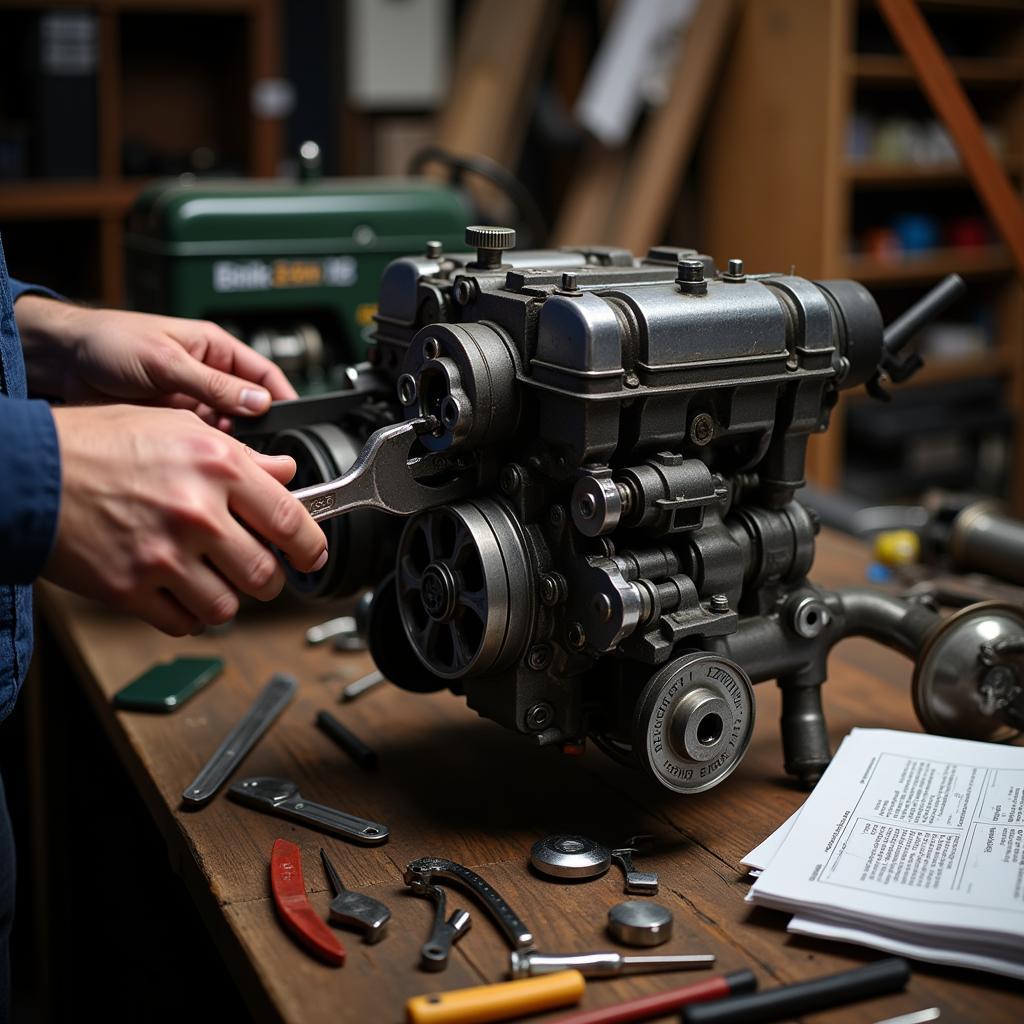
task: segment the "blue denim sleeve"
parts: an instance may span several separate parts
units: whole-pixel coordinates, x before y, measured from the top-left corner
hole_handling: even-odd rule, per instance
[[[21,282],[9,277],[9,283],[12,302],[16,302],[22,295],[29,294],[34,294],[41,295],[55,299],[62,299],[63,297],[50,289],[37,285]]]
[[[0,395],[0,546],[0,583],[11,584],[30,583],[39,575],[49,555],[55,538],[60,503],[61,471],[59,448],[52,413],[45,401],[13,398]]]

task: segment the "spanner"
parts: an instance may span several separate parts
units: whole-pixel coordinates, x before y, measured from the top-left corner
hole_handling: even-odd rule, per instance
[[[640,847],[643,841],[653,838],[649,836],[635,836],[629,840],[627,846],[612,850],[610,854],[612,859],[619,865],[625,875],[625,886],[624,891],[631,894],[654,895],[658,894],[659,884],[658,874],[652,872],[638,871],[632,861],[632,854],[640,851]]]
[[[389,836],[389,830],[385,825],[357,817],[324,805],[306,800],[302,797],[296,784],[286,779],[267,777],[254,777],[237,782],[229,789],[229,795],[238,802],[268,813],[296,820],[304,824],[339,835],[344,838],[367,844],[385,843]]]
[[[445,878],[463,885],[476,896],[495,920],[514,951],[524,951],[532,949],[534,944],[534,936],[518,916],[490,884],[470,869],[458,863],[443,858],[425,857],[410,862],[404,873],[404,881],[411,887],[415,881],[429,886],[435,878]]]
[[[463,909],[456,909],[445,921],[446,901],[445,892],[439,887],[414,878],[410,885],[412,892],[416,895],[432,900],[435,908],[434,920],[430,936],[421,949],[420,968],[426,971],[439,972],[447,967],[451,946],[463,936],[469,929],[471,921],[469,912]]]
[[[293,491],[296,496],[317,523],[365,506],[396,515],[411,515],[424,509],[468,496],[476,489],[477,483],[472,474],[462,474],[435,487],[423,484],[416,478],[438,473],[451,467],[451,457],[439,452],[410,459],[410,449],[417,436],[435,431],[438,421],[433,417],[423,417],[382,427],[370,436],[356,460],[347,472],[334,480]]]

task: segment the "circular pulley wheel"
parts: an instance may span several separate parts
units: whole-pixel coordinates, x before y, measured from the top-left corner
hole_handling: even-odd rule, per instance
[[[483,499],[427,510],[408,521],[399,543],[396,580],[402,625],[415,654],[429,671],[446,680],[503,668],[519,654],[525,644],[532,619],[532,588],[528,557],[517,526],[501,504]]]
[[[666,788],[681,793],[698,793],[717,786],[736,768],[745,753],[752,734],[755,714],[753,691],[748,677],[738,664],[720,655],[698,651],[685,654],[669,663],[653,676],[642,692],[634,713],[633,748],[642,765]]]
[[[931,733],[968,739],[1005,743],[1018,737],[1022,731],[1008,721],[1001,708],[990,707],[984,691],[986,678],[993,668],[983,663],[980,656],[984,645],[1007,640],[1024,638],[1024,609],[1009,603],[986,601],[962,609],[941,622],[926,642],[917,660],[912,683],[912,695],[916,713],[923,727]],[[1004,668],[1012,677],[1014,669]]]

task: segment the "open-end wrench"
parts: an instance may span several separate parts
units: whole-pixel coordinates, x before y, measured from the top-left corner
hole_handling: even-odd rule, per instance
[[[389,829],[383,824],[363,819],[339,810],[303,798],[296,784],[286,779],[267,777],[253,777],[235,783],[229,790],[229,796],[237,802],[265,812],[298,821],[309,826],[333,833],[347,839],[366,844],[384,843],[389,837]]]
[[[651,836],[636,836],[631,838],[626,846],[612,850],[610,855],[623,871],[625,878],[625,893],[655,896],[658,892],[659,884],[658,874],[652,872],[638,871],[632,861],[632,855],[641,851],[643,842],[651,840]]]
[[[414,883],[431,884],[435,878],[444,878],[460,884],[469,890],[492,916],[506,937],[513,950],[524,951],[534,948],[534,936],[518,916],[492,886],[470,869],[458,863],[443,858],[425,857],[411,862],[405,869],[404,880],[411,887]]]
[[[435,486],[420,483],[419,478],[453,468],[452,457],[442,453],[435,453],[410,459],[410,450],[416,438],[437,428],[437,420],[431,416],[381,427],[369,437],[356,460],[347,472],[334,480],[300,489],[292,492],[318,523],[363,507],[398,515],[411,515],[424,509],[468,496],[476,489],[477,482],[471,473],[464,473]]]
[[[426,971],[438,972],[446,969],[451,948],[469,929],[471,921],[469,912],[463,909],[456,909],[447,920],[445,919],[446,905],[446,894],[440,887],[426,883],[414,878],[410,885],[412,892],[416,895],[432,900],[435,908],[434,922],[428,939],[421,949],[420,968]]]

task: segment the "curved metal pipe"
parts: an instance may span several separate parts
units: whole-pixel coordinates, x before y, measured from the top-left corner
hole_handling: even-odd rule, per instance
[[[848,588],[826,595],[826,602],[836,619],[835,628],[830,635],[830,647],[847,637],[863,636],[895,649],[909,658],[916,659],[927,637],[940,621],[939,614],[920,603],[897,598],[865,588]]]

